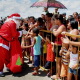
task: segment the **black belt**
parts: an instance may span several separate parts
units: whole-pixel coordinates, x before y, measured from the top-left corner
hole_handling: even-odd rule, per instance
[[[0,35],[0,37],[4,39],[5,41],[9,42],[11,42],[7,40]]]

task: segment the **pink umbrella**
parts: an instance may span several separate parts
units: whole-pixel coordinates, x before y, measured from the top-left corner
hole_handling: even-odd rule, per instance
[[[58,1],[54,0],[38,0],[38,1],[34,3],[31,7],[52,7],[64,9],[67,9],[63,4]]]

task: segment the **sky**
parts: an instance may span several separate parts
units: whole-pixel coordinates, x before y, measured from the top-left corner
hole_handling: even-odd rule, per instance
[[[3,17],[8,16],[12,14],[13,13],[18,13],[24,18],[28,17],[29,16],[35,16],[36,18],[41,16],[41,15],[43,12],[43,7],[35,8],[37,7],[33,8],[35,7],[32,8],[30,7],[33,3],[37,1],[38,0],[0,0],[0,17],[1,17],[5,18]],[[65,9],[59,9],[59,12],[62,13],[66,12],[67,16],[73,14],[73,12],[77,12],[80,13],[80,0],[56,0],[59,1],[64,4],[67,8],[67,10]],[[49,12],[53,13],[54,12],[54,8],[49,8]]]

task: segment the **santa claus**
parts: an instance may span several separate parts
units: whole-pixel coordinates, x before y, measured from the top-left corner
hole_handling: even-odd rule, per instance
[[[4,77],[3,71],[4,65],[5,63],[7,67],[14,73],[21,72],[22,58],[22,52],[20,44],[18,40],[18,37],[22,35],[22,34],[21,30],[19,33],[17,30],[19,28],[20,24],[20,20],[21,18],[19,14],[17,13],[10,15],[3,25],[0,30],[0,77]]]

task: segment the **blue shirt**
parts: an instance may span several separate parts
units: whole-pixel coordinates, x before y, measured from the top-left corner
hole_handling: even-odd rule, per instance
[[[41,37],[39,35],[33,38],[37,39],[36,40],[36,42],[33,48],[34,50],[34,55],[40,55],[41,53],[40,46],[41,48]]]

